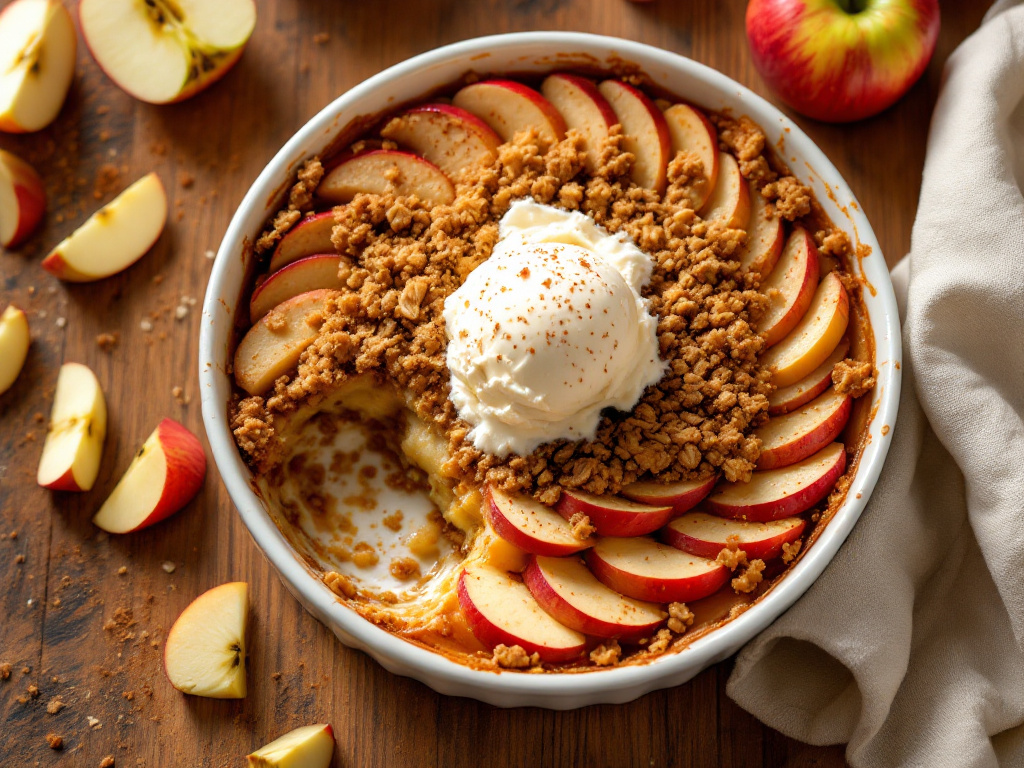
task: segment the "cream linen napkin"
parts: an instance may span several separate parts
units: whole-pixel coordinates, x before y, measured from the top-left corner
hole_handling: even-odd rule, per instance
[[[904,321],[904,378],[900,410],[886,466],[860,523],[824,574],[799,602],[739,655],[727,691],[734,700],[767,724],[792,737],[816,744],[849,742],[846,758],[857,768],[869,766],[1024,766],[1024,525],[1024,151],[1024,8],[1003,2],[992,8],[981,28],[951,56],[931,127],[920,203],[909,257],[894,270]]]

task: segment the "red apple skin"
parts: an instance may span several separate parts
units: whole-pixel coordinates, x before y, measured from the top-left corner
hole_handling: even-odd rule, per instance
[[[84,490],[76,482],[72,469],[70,467],[65,473],[50,483],[40,486],[49,490],[64,491],[79,492]]]
[[[166,418],[158,424],[159,442],[164,452],[167,464],[166,480],[162,495],[157,504],[148,516],[132,530],[139,530],[160,522],[181,509],[197,494],[204,481],[206,470],[206,458],[200,441],[185,427],[172,419]]]
[[[568,521],[574,514],[581,513],[587,516],[597,532],[600,536],[629,537],[647,534],[659,529],[667,523],[673,514],[673,507],[664,503],[660,505],[643,505],[639,502],[611,497],[611,501],[623,504],[627,509],[618,509],[602,504],[602,497],[580,492],[565,490],[561,495],[555,510]]]
[[[847,396],[837,410],[828,415],[826,419],[819,423],[810,431],[785,444],[772,449],[763,450],[757,462],[757,469],[764,470],[784,467],[798,462],[813,455],[837,438],[847,423],[851,414],[853,398]]]
[[[527,99],[541,111],[549,121],[556,135],[556,140],[560,140],[564,137],[567,127],[564,119],[560,112],[540,93],[534,89],[515,81],[503,79],[491,79],[473,84],[473,86],[490,86],[504,88]]]
[[[769,407],[768,412],[770,416],[781,415],[795,410],[816,398],[832,385],[831,374],[835,364],[845,358],[850,346],[848,338],[844,338],[828,360],[817,370],[808,377],[791,387],[804,387],[799,393],[785,394],[792,388],[783,388],[772,393],[769,397]]]
[[[546,541],[527,535],[509,521],[501,512],[492,499],[489,489],[484,498],[484,512],[495,531],[502,539],[526,552],[536,555],[556,557],[571,555],[576,553],[593,545],[593,541],[581,541],[574,547]]]
[[[783,101],[802,115],[828,122],[849,122],[875,115],[896,102],[924,72],[934,51],[940,27],[940,14],[938,0],[859,0],[866,9],[857,15],[846,12],[836,0],[750,0],[746,14],[746,30],[755,67]]]
[[[617,80],[605,80],[602,84],[609,83],[613,89],[617,87],[630,94],[646,111],[656,131],[659,155],[656,165],[656,178],[647,186],[659,194],[664,191],[667,181],[667,165],[671,155],[671,138],[668,126],[662,113],[651,99],[639,89],[627,83]],[[610,103],[611,96],[605,98]],[[621,122],[617,116],[615,122]]]
[[[334,211],[325,211],[302,218],[283,236],[274,251],[270,263],[269,270],[273,273],[290,263],[307,256],[334,252],[334,246],[330,239],[334,224]],[[315,236],[308,235],[312,231],[317,231]],[[310,244],[303,241],[307,238],[311,239]],[[312,229],[303,231],[304,227],[312,227]]]
[[[775,270],[785,270],[791,262],[788,253],[790,249],[800,249],[800,271],[787,279],[801,281],[799,291],[793,303],[788,307],[786,312],[769,327],[761,329],[766,348],[775,345],[788,335],[799,323],[806,313],[812,302],[819,283],[820,272],[818,251],[811,236],[801,227],[797,227],[790,235],[771,273],[762,277],[761,290],[766,291],[772,287],[773,278],[779,278]]]
[[[661,531],[660,537],[663,542],[678,549],[698,556],[715,559],[726,545],[725,541],[710,541],[693,537],[676,529],[671,524]],[[801,536],[806,526],[806,521],[799,518],[799,524],[783,533],[757,541],[739,543],[739,548],[743,550],[749,559],[761,559],[766,561],[777,557],[781,550],[783,544],[793,542]]]
[[[586,555],[586,562],[592,573],[605,585],[625,595],[636,599],[660,603],[693,601],[701,599],[716,592],[730,579],[731,573],[727,567],[723,565],[699,576],[680,579],[660,579],[636,575],[620,569],[603,559],[597,551],[591,549]]]
[[[24,242],[35,230],[42,219],[46,206],[46,197],[44,185],[40,177],[33,167],[16,155],[0,150],[0,162],[4,163],[11,172],[17,204],[18,225],[9,241],[1,244],[4,248],[15,248]]]
[[[270,310],[272,306],[266,308],[266,311],[260,312],[261,297],[270,285],[271,290],[275,281],[283,279],[288,280],[288,272],[294,270],[301,270],[304,266],[316,264],[335,265],[334,272],[336,277],[341,258],[336,254],[316,254],[311,256],[304,257],[286,265],[276,272],[272,273],[261,283],[254,290],[250,299],[250,322],[254,324]],[[326,285],[309,285],[305,290],[301,290],[281,301],[287,300],[303,293],[319,289],[340,289],[344,286],[339,282]]]
[[[592,100],[600,112],[608,128],[616,124],[618,119],[610,105],[598,89],[596,84],[587,78],[569,73],[560,72],[554,73],[551,77],[559,78],[572,84]]]
[[[717,476],[713,475],[699,483],[672,483],[663,485],[651,482],[641,482],[630,484],[622,489],[622,494],[633,500],[654,506],[666,504],[672,506],[672,515],[677,516],[683,514],[694,507],[711,492],[717,481]],[[676,490],[680,486],[684,486],[685,490]]]

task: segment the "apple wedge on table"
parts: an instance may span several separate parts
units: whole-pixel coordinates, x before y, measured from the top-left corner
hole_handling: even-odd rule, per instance
[[[304,293],[319,289],[340,289],[344,286],[337,276],[342,258],[335,254],[320,254],[299,259],[285,266],[273,273],[254,290],[250,300],[250,322],[255,323],[275,307],[292,298]]]
[[[716,130],[704,114],[699,110],[687,104],[678,103],[665,110],[664,117],[668,126],[671,143],[671,154],[673,158],[680,152],[689,152],[698,158],[703,166],[703,178],[691,184],[696,196],[691,202],[695,211],[699,210],[711,195],[717,184],[720,167],[720,160]]]
[[[623,495],[636,501],[655,506],[667,505],[671,507],[673,516],[682,514],[695,506],[713,490],[718,478],[713,475],[708,477],[690,481],[683,481],[665,484],[647,481],[637,481],[622,488]]]
[[[583,514],[587,516],[598,534],[602,536],[637,536],[649,533],[662,527],[669,520],[673,513],[673,506],[665,504],[656,506],[611,495],[596,495],[577,490],[564,489],[556,506],[556,511],[568,521],[576,514]]]
[[[751,210],[746,242],[735,258],[739,261],[741,271],[757,272],[764,278],[770,274],[778,263],[786,238],[782,218],[762,194],[748,184],[751,200]]]
[[[93,487],[99,470],[107,424],[107,411],[104,395],[95,374],[86,366],[78,363],[64,363],[58,375],[49,424],[38,467],[37,481],[40,486],[53,490],[72,491],[88,491]]]
[[[767,311],[758,324],[759,331],[769,347],[779,342],[797,325],[807,312],[819,284],[819,263],[817,251],[809,234],[802,227],[796,227],[788,238],[777,262],[770,272],[762,274],[760,290],[768,296],[769,304]]]
[[[790,413],[770,418],[768,422],[754,431],[753,435],[763,443],[757,465],[759,470],[780,468],[800,461],[816,453],[838,437],[849,420],[852,409],[852,398],[848,395],[838,393],[830,387],[822,395]]]
[[[158,176],[151,172],[130,186],[113,200],[94,214],[68,237],[58,244],[42,262],[42,267],[59,279],[69,282],[90,282],[113,275],[132,265],[154,245],[165,227],[168,206],[165,190]]]
[[[142,529],[158,523],[181,509],[198,493],[206,474],[206,459],[201,443],[188,429],[171,419],[164,418],[136,454],[122,477],[93,519],[93,523],[108,533],[126,533]]]
[[[430,161],[451,178],[457,179],[464,169],[490,166],[495,161],[498,148],[502,142],[497,133],[481,119],[461,108],[443,103],[434,103],[414,107],[391,119],[381,131],[381,136],[396,142]]]
[[[805,377],[794,384],[774,390],[768,397],[769,406],[768,413],[773,416],[788,413],[813,400],[832,385],[831,374],[836,364],[845,359],[850,347],[849,339],[844,337],[829,357],[817,368]]]
[[[275,249],[270,261],[269,268],[270,272],[276,272],[285,266],[299,259],[318,254],[329,254],[335,252],[331,238],[335,222],[333,210],[307,216],[295,224],[282,238]]]
[[[542,661],[553,663],[568,661],[579,657],[585,649],[586,639],[583,634],[567,627],[544,611],[523,583],[490,566],[474,566],[466,569],[460,576],[457,590],[460,606],[474,636],[490,649],[500,644],[508,646],[519,645],[529,654],[537,653]]]
[[[798,517],[790,517],[764,522],[749,522],[727,519],[701,512],[691,512],[671,522],[661,533],[662,540],[673,547],[698,556],[713,559],[733,542],[751,559],[769,560],[778,556],[782,549],[782,545],[796,540],[801,536],[806,526],[806,521]]]
[[[248,765],[252,768],[329,768],[334,754],[335,740],[332,727],[328,724],[317,724],[297,728],[283,735],[247,756]]]
[[[670,159],[671,143],[668,126],[662,113],[650,98],[633,86],[618,80],[604,80],[598,85],[598,89],[615,113],[617,121],[622,127],[624,137],[623,148],[634,155],[634,163],[631,170],[631,179],[636,185],[660,193],[664,191],[667,180],[667,166]]]
[[[600,148],[609,135],[610,130],[618,121],[615,113],[594,82],[584,77],[568,73],[555,73],[546,77],[541,86],[541,92],[562,116],[567,128],[577,130],[584,140],[586,170],[592,175],[600,168]]]
[[[697,601],[715,592],[725,584],[731,574],[728,568],[710,559],[690,554],[645,536],[626,538],[603,537],[586,555],[587,565],[598,580],[615,591],[632,598],[659,603]]]
[[[738,164],[731,154],[720,151],[718,180],[711,194],[699,211],[701,218],[710,223],[720,223],[729,228],[744,229],[748,226],[751,209],[750,186],[741,173]]]
[[[46,205],[46,195],[42,180],[32,166],[12,153],[0,149],[0,246],[7,248],[15,248],[26,240],[38,226],[44,214]]]
[[[448,204],[454,200],[455,191],[450,179],[435,165],[413,153],[394,150],[374,149],[345,157],[324,176],[316,190],[317,196],[329,202],[338,204],[350,202],[358,193],[382,194],[391,191],[400,196],[415,196],[432,206]]]
[[[499,537],[527,553],[551,556],[562,556],[576,553],[594,544],[592,539],[579,539],[573,535],[572,526],[552,508],[528,496],[508,494],[489,486],[484,493],[484,514]]]
[[[566,127],[566,122],[559,111],[540,93],[526,85],[511,80],[493,79],[470,84],[459,90],[452,99],[453,106],[466,110],[488,124],[500,137],[503,142],[510,142],[517,133],[532,128],[536,130],[541,152],[546,151],[550,146],[564,138]]]
[[[30,329],[25,313],[13,305],[9,305],[0,316],[0,396],[14,384],[20,373],[26,360],[31,341]]]

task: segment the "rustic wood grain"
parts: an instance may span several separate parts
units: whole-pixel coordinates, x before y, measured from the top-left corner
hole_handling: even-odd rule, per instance
[[[180,105],[156,107],[135,102],[112,85],[80,46],[78,74],[70,97],[55,125],[31,137],[0,135],[0,146],[26,156],[46,178],[51,204],[44,228],[18,253],[0,253],[0,306],[12,301],[28,311],[34,340],[25,371],[0,403],[0,660],[13,666],[11,678],[0,682],[0,765],[95,766],[112,754],[118,766],[241,766],[241,756],[292,727],[314,721],[332,721],[339,740],[337,766],[813,766],[842,766],[842,749],[801,745],[761,725],[724,696],[730,663],[709,669],[687,684],[628,704],[557,713],[534,709],[504,711],[468,700],[442,697],[413,681],[392,676],[362,654],[344,648],[290,597],[244,530],[212,466],[203,492],[185,511],[151,530],[108,538],[89,519],[159,418],[170,415],[202,435],[197,392],[198,305],[181,321],[172,312],[184,297],[201,300],[212,263],[203,254],[216,248],[237,203],[264,164],[299,126],[341,92],[388,65],[450,41],[506,31],[565,29],[617,35],[667,48],[715,67],[771,98],[750,64],[743,31],[743,0],[661,0],[645,6],[617,0],[373,0],[259,0],[260,19],[249,49],[237,67],[214,88]],[[864,205],[890,265],[908,250],[930,117],[945,57],[979,22],[986,3],[945,2],[938,53],[926,75],[898,105],[875,119],[839,128],[796,119],[838,167]],[[199,592],[227,580],[248,580],[253,605],[247,699],[235,703],[186,697],[173,690],[161,674],[162,640],[175,617]],[[116,192],[151,169],[158,171],[169,189],[172,222],[154,250],[127,272],[91,285],[61,285],[37,266],[41,255]],[[35,486],[34,475],[58,367],[64,361],[83,361],[97,373],[107,395],[111,418],[100,478],[89,494],[49,493]],[[117,331],[121,343],[110,353],[98,349],[96,334]],[[50,731],[64,737],[64,751],[51,752],[44,738]],[[109,188],[95,184],[105,165],[118,176]],[[56,695],[68,706],[53,716],[44,707]],[[184,389],[184,403],[171,394],[177,385]]]

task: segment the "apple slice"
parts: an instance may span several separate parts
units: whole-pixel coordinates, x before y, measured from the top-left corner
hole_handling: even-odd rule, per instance
[[[562,624],[579,632],[604,638],[619,638],[629,641],[649,636],[668,616],[659,606],[627,597],[602,584],[591,572],[579,557],[546,557],[534,556],[524,572],[523,579],[530,592],[544,610]]]
[[[0,395],[7,391],[16,381],[24,365],[28,352],[31,340],[29,325],[25,313],[13,305],[9,305],[0,316]]]
[[[753,433],[762,443],[762,449],[757,464],[757,469],[771,469],[783,467],[800,461],[816,453],[839,436],[850,417],[853,399],[848,395],[841,395],[831,388],[817,398],[791,413],[770,418],[768,422]]]
[[[582,634],[563,625],[543,610],[523,583],[490,566],[474,566],[463,571],[458,582],[458,595],[460,606],[475,637],[491,649],[500,644],[520,646],[529,654],[537,653],[543,661],[551,663],[565,662],[579,657],[585,649],[586,639]]]
[[[343,283],[338,279],[338,274],[341,257],[333,254],[320,254],[300,259],[289,264],[272,274],[255,289],[250,300],[250,322],[255,323],[275,307],[296,296],[317,289],[342,289]]]
[[[0,150],[0,246],[7,248],[17,247],[29,237],[41,221],[46,207],[46,195],[42,181],[32,166],[11,153]]]
[[[711,492],[717,480],[716,475],[705,478],[664,484],[648,481],[635,482],[622,488],[622,494],[630,499],[655,506],[667,505],[672,507],[672,515],[680,515],[696,505]]]
[[[455,191],[450,180],[437,166],[412,153],[392,150],[377,149],[348,156],[326,174],[315,191],[319,197],[332,203],[348,203],[359,193],[383,194],[390,191],[402,196],[415,196],[432,206],[445,205],[454,201]]]
[[[798,517],[790,517],[764,522],[748,522],[726,519],[700,512],[691,512],[671,522],[662,532],[661,537],[667,544],[694,555],[713,559],[733,541],[751,559],[769,560],[779,556],[783,544],[793,542],[801,536],[806,526],[806,521]]]
[[[180,615],[167,634],[164,651],[164,666],[168,679],[175,688],[185,693],[211,698],[244,698],[246,694],[245,659],[246,653],[245,637],[248,615],[247,584],[243,582],[230,582],[211,589],[197,597]]]
[[[567,489],[562,492],[555,510],[567,520],[579,513],[587,515],[596,532],[602,536],[636,536],[649,533],[662,527],[671,517],[673,510],[671,505],[654,506],[610,495],[601,496],[580,491]]]
[[[749,184],[743,177],[736,161],[731,155],[725,152],[719,152],[719,172],[718,179],[713,191],[699,211],[699,215],[707,222],[719,222],[728,227],[736,229],[746,229],[750,220],[751,202]]]
[[[188,429],[171,419],[164,418],[136,454],[122,477],[93,519],[93,523],[108,533],[125,533],[142,529],[160,522],[184,507],[199,491],[206,473],[206,459],[201,443]]]
[[[328,300],[339,294],[336,290],[320,289],[301,294],[282,303],[252,326],[239,344],[234,357],[234,373],[237,384],[251,395],[261,394],[271,387],[276,379],[296,367],[301,354],[316,338],[324,319]]]
[[[201,0],[80,0],[79,11],[82,33],[88,47],[102,70],[122,89],[137,99],[154,104],[177,102],[196,94],[222,77],[239,59],[255,27],[256,6],[253,0],[219,0],[214,4]]]
[[[132,265],[152,247],[162,232],[166,221],[168,205],[164,188],[156,173],[150,173],[126,189],[112,201],[95,213],[83,224],[54,248],[42,262],[42,267],[60,279],[70,282],[90,282],[113,275]]]
[[[671,143],[669,129],[664,117],[653,101],[638,89],[619,80],[603,80],[597,88],[612,108],[625,136],[624,149],[633,154],[635,159],[631,172],[631,180],[639,186],[660,193],[664,191],[667,179],[667,165],[670,159]]]
[[[704,505],[708,512],[727,518],[765,522],[801,514],[827,496],[846,467],[846,452],[842,443],[833,443],[807,459],[780,469],[753,472],[751,481],[744,483],[724,483],[704,501]]]
[[[769,414],[773,416],[784,414],[790,412],[814,399],[832,385],[831,374],[836,364],[845,358],[850,346],[848,338],[844,337],[836,348],[826,361],[805,378],[790,386],[777,389],[769,395]]]
[[[796,383],[807,376],[827,360],[843,338],[848,325],[849,315],[849,301],[847,293],[838,275],[832,271],[821,281],[804,316],[796,327],[781,341],[765,353],[760,362],[772,371],[772,383],[779,387],[786,387]]]
[[[321,254],[329,254],[335,252],[331,238],[335,222],[333,211],[327,211],[308,216],[300,221],[282,237],[275,250],[270,261],[269,268],[270,272],[276,272],[286,265],[304,257]]]
[[[498,536],[527,553],[554,556],[570,555],[593,545],[593,539],[580,540],[573,535],[572,526],[554,510],[530,497],[522,495],[513,496],[489,486],[485,492],[484,507],[485,514]]]
[[[741,271],[757,272],[764,278],[772,272],[780,258],[785,240],[785,232],[782,219],[761,193],[748,184],[751,198],[751,210],[747,241],[740,252],[735,257],[740,263]]]
[[[495,160],[502,139],[481,119],[463,109],[443,103],[434,103],[415,107],[391,119],[380,132],[382,136],[409,148],[435,165],[451,178],[458,178],[462,171],[469,168],[490,166]]]
[[[671,140],[671,152],[673,157],[681,151],[692,153],[702,161],[704,168],[704,177],[700,182],[692,185],[696,196],[692,203],[694,210],[700,210],[716,187],[719,174],[720,160],[716,130],[704,114],[699,110],[687,104],[680,103],[669,107],[664,113]]]
[[[70,14],[59,0],[15,0],[0,13],[0,130],[15,133],[37,131],[49,125],[57,116],[64,102],[74,75],[77,37]]]
[[[40,486],[53,490],[74,491],[87,491],[92,488],[99,470],[107,424],[107,411],[104,395],[94,373],[86,366],[76,363],[65,363],[58,374],[50,420],[38,468],[37,481]]]
[[[817,251],[810,236],[803,228],[797,227],[789,237],[775,267],[768,273],[762,273],[761,292],[768,296],[769,304],[767,312],[759,321],[759,329],[768,347],[778,343],[800,322],[811,303],[819,282],[819,263]]]
[[[730,577],[729,569],[713,560],[692,555],[644,536],[629,538],[602,538],[586,555],[587,564],[597,579],[610,588],[632,598],[661,603],[698,600],[715,592],[723,586]]]
[[[614,111],[592,81],[586,78],[567,73],[555,73],[544,79],[540,91],[562,116],[568,129],[575,129],[583,137],[586,154],[586,170],[593,176],[600,166],[600,147],[609,134],[609,129],[619,121]]]
[[[253,768],[329,768],[333,757],[335,741],[332,727],[328,724],[318,724],[296,728],[247,756],[248,764]]]
[[[517,133],[533,127],[537,132],[541,151],[546,151],[550,146],[564,138],[567,125],[561,114],[547,99],[534,89],[512,80],[493,79],[475,83],[462,88],[453,96],[452,104],[477,116],[490,126],[501,138],[503,142],[510,142]]]

